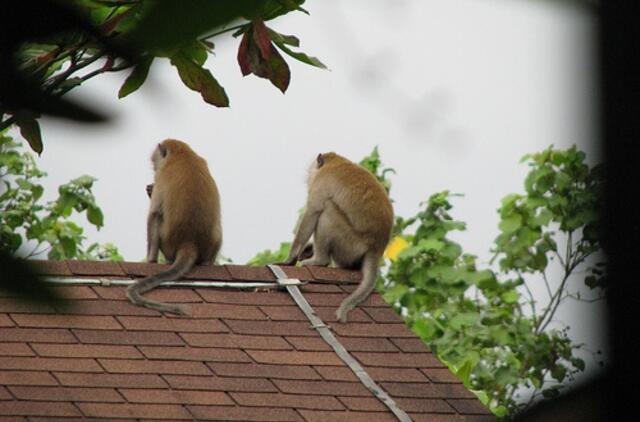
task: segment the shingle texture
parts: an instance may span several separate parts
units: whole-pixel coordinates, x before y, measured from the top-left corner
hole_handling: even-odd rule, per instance
[[[313,329],[285,290],[255,291],[212,288],[160,288],[147,295],[158,300],[187,304],[192,314],[187,317],[175,317],[132,305],[126,300],[121,286],[76,285],[55,287],[65,302],[38,306],[21,301],[0,288],[0,421],[152,420],[194,421],[357,421],[374,422],[396,421],[395,417],[369,392]],[[337,324],[333,312],[359,279],[359,273],[333,269],[284,267],[289,276],[311,281],[300,289],[322,319],[331,325],[338,339],[414,421],[444,422],[493,421],[493,417],[402,322],[393,310],[376,293],[350,314],[349,324]],[[66,277],[133,278],[157,271],[161,266],[136,263],[61,262],[35,262],[41,274]],[[218,266],[195,268],[187,278],[201,280],[248,281],[274,281],[269,269],[238,266]]]

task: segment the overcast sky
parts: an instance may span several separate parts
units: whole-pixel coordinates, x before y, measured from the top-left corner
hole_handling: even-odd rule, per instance
[[[221,192],[224,235],[222,255],[242,264],[260,250],[276,248],[281,241],[290,240],[298,209],[304,204],[306,168],[318,153],[333,150],[357,162],[377,145],[385,164],[396,169],[391,192],[397,215],[413,216],[430,194],[445,189],[466,195],[454,200],[453,216],[468,223],[467,232],[456,237],[467,251],[477,255],[483,264],[489,260],[491,243],[498,234],[496,210],[503,196],[520,191],[528,167],[518,162],[524,154],[544,149],[551,144],[563,148],[576,144],[587,153],[589,162],[599,162],[595,146],[597,127],[595,47],[596,23],[592,10],[561,2],[514,0],[309,0],[305,5],[311,16],[296,12],[268,24],[276,30],[300,37],[302,51],[320,58],[331,71],[310,67],[285,56],[292,70],[291,84],[285,96],[267,81],[252,75],[242,78],[236,58],[239,39],[216,40],[216,55],[206,63],[230,96],[231,108],[221,110],[204,103],[198,94],[187,89],[167,61],[157,61],[144,88],[120,101],[116,92],[127,74],[101,75],[73,92],[81,99],[100,105],[114,117],[111,123],[99,126],[80,125],[58,120],[45,120],[43,127],[45,150],[38,163],[49,174],[44,186],[52,197],[58,185],[85,173],[99,178],[93,190],[105,215],[105,227],[98,232],[87,228],[89,241],[114,242],[128,261],[139,261],[145,257],[145,223],[148,204],[144,186],[153,180],[149,156],[156,143],[168,137],[184,140],[206,159]],[[571,325],[576,338],[602,348],[596,328],[603,315],[590,306],[570,306],[560,317]]]

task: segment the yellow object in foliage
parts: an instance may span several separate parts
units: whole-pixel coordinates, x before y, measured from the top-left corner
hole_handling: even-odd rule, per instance
[[[408,242],[401,237],[397,235],[390,243],[387,247],[384,253],[384,256],[392,261],[395,261],[400,253],[409,245]]]

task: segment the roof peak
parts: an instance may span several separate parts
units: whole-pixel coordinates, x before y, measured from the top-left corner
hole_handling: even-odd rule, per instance
[[[58,261],[38,260],[28,260],[30,264],[36,273],[47,276],[64,277],[80,276],[81,277],[92,276],[104,278],[135,278],[148,276],[168,268],[168,264],[161,264],[138,262],[86,261],[76,260],[62,260]],[[223,265],[196,266],[183,278],[190,280],[234,281],[276,281],[276,278],[267,266],[253,266],[230,264]],[[307,266],[309,267],[281,266],[288,277],[313,283],[351,284],[360,282],[361,275],[359,271],[327,267]]]

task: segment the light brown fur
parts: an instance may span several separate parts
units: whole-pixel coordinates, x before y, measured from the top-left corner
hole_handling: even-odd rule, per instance
[[[133,303],[157,310],[180,314],[186,314],[185,308],[143,298],[141,294],[156,287],[164,280],[176,280],[183,276],[196,264],[208,265],[213,263],[221,247],[222,235],[219,194],[215,182],[210,174],[206,161],[198,155],[184,142],[169,139],[158,144],[151,157],[155,173],[154,184],[151,188],[147,187],[147,192],[151,191],[151,201],[147,224],[147,262],[157,262],[159,250],[172,265],[168,270],[143,279],[128,287],[126,291],[127,296]]]
[[[379,263],[390,237],[393,224],[393,210],[385,190],[372,174],[362,167],[335,153],[320,154],[310,170],[308,182],[308,197],[305,212],[295,237],[286,263],[291,264],[296,262],[312,234],[314,238],[312,257],[301,261],[301,265],[316,265],[327,266],[332,259],[338,267],[361,269],[363,274],[362,281],[356,290],[344,300],[336,312],[337,319],[346,323],[348,312],[368,297],[375,287]]]

